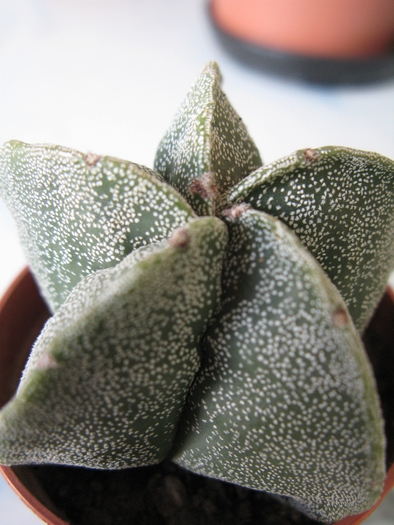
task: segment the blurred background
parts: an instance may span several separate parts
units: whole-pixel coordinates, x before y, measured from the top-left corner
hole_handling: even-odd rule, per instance
[[[119,157],[152,167],[156,148],[184,97],[206,62],[216,59],[223,74],[223,87],[230,101],[245,122],[266,164],[299,148],[339,145],[374,151],[394,159],[394,79],[374,84],[342,87],[313,85],[272,76],[235,60],[220,44],[210,22],[206,0],[0,0],[0,143],[14,138],[28,142],[56,143],[85,151]],[[12,220],[0,202],[0,295],[25,264]],[[0,523],[6,525],[32,525],[40,523],[0,479]],[[390,494],[382,508],[365,524],[372,525],[394,525],[394,495]]]

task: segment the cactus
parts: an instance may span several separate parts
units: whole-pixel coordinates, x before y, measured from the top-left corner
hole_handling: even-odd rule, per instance
[[[0,151],[0,193],[13,213],[35,278],[53,313],[33,347],[16,395],[0,412],[0,462],[4,464],[57,464],[110,469],[150,465],[168,458],[195,473],[287,497],[308,515],[327,523],[370,508],[378,498],[383,486],[385,444],[381,412],[375,382],[360,336],[377,305],[394,264],[394,162],[379,155],[336,147],[304,150],[264,167],[256,147],[221,89],[219,68],[212,62],[205,67],[157,149],[154,170],[113,158],[81,153],[62,147],[9,142]]]
[[[257,210],[265,211],[279,218],[294,230],[308,249],[314,255],[344,298],[356,326],[361,331],[365,328],[387,284],[390,271],[394,267],[393,250],[394,212],[393,192],[394,186],[392,161],[377,154],[337,147],[301,150],[268,166],[260,168],[231,190],[230,200],[234,202],[248,202]]]

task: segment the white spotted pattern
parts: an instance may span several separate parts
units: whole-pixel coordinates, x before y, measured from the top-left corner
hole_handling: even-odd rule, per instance
[[[279,218],[295,231],[310,252],[314,255],[343,296],[358,330],[364,329],[387,285],[388,277],[394,266],[394,162],[378,154],[338,147],[325,147],[312,150],[301,150],[292,155],[256,171],[234,188],[229,197],[232,203],[247,202],[254,208],[266,212]]]
[[[175,449],[175,461],[190,470],[252,488],[292,497],[311,515],[318,519],[331,521],[368,509],[379,496],[384,478],[384,447],[383,426],[373,376],[358,334],[339,295],[315,261],[288,228],[276,219],[257,211],[246,211],[229,222],[230,240],[223,282],[223,308],[205,338],[202,368],[192,388]],[[336,322],[340,312],[342,323]]]
[[[66,302],[48,322],[33,350],[16,397],[2,410],[0,420],[0,462],[4,464],[30,464],[51,463],[113,469],[152,464],[163,460],[168,454],[189,387],[200,365],[200,339],[213,312],[217,307],[221,289],[220,279],[227,234],[226,226],[216,218],[194,219],[187,227],[189,244],[175,248],[166,242],[143,248],[131,254],[115,267],[99,271],[83,280],[71,293]],[[41,367],[44,360],[52,366]]]
[[[195,216],[190,207],[174,189],[159,180],[152,170],[129,162],[112,158],[87,155],[64,147],[45,145],[30,145],[13,141],[4,146],[0,152],[0,192],[13,214],[17,224],[26,255],[45,298],[53,311],[62,304],[74,286],[84,277],[99,269],[111,267],[119,262],[129,253],[140,246],[167,238],[172,230],[182,225]]]
[[[171,126],[159,146],[155,161],[155,169],[185,197],[199,215],[215,214],[215,197],[200,195],[190,191],[193,181],[208,173],[212,174],[218,193],[218,197],[247,175],[262,165],[260,156],[242,121],[230,104],[220,87],[221,78],[217,63],[211,62],[204,69],[182,105]]]
[[[56,315],[47,323],[32,352],[16,395],[0,413],[0,462],[7,464],[61,464],[114,469],[152,464],[169,457],[197,473],[286,496],[313,517],[330,522],[369,508],[380,495],[384,476],[384,434],[376,387],[360,338],[341,297],[316,260],[289,229],[271,214],[284,220],[312,252],[343,295],[358,328],[364,327],[385,285],[387,275],[394,263],[393,162],[374,154],[339,148],[300,151],[265,168],[246,128],[221,91],[219,69],[213,61],[206,66],[159,146],[154,171],[129,162],[49,145],[29,145],[14,141],[0,149],[0,191],[15,217],[28,258],[43,293]],[[197,219],[195,214],[222,216]]]

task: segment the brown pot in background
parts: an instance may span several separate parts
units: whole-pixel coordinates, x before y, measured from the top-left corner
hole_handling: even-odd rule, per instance
[[[21,373],[33,343],[50,314],[38,291],[30,272],[26,268],[12,284],[0,302],[0,405],[4,405],[13,395],[17,387]],[[356,525],[362,522],[382,500],[384,496],[394,485],[394,383],[392,379],[394,374],[394,292],[388,289],[365,335],[365,344],[376,374],[386,423],[388,473],[386,479],[384,493],[376,506],[368,512],[341,520],[338,525]],[[11,467],[1,466],[0,470],[7,481],[29,508],[48,525],[68,525],[69,521],[50,499],[38,480],[33,468],[27,466]]]
[[[374,81],[390,78],[394,73],[394,0],[210,0],[210,15],[221,40],[228,50],[242,59],[267,71],[301,79],[324,83],[352,83]]]

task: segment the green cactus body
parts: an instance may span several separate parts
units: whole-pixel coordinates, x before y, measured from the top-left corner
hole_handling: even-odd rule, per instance
[[[184,102],[170,128],[159,145],[155,161],[155,169],[188,200],[199,215],[213,215],[220,204],[220,198],[223,193],[250,173],[262,165],[260,156],[241,119],[235,112],[220,87],[221,77],[217,64],[211,62],[205,68]]]
[[[200,364],[200,339],[218,302],[222,261],[227,238],[226,228],[217,218],[206,218],[193,221],[187,227],[175,231],[170,240],[153,247],[142,248],[131,254],[115,267],[97,272],[80,283],[44,329],[33,350],[16,397],[4,409],[0,423],[0,455],[2,463],[13,464],[55,463],[112,469],[156,463],[167,457],[189,387]]]
[[[246,211],[239,216],[236,208],[229,222],[229,246],[223,281],[223,309],[206,335],[202,367],[193,386],[173,453],[176,463],[198,473],[250,487],[292,497],[312,516],[328,521],[359,512],[372,505],[380,493],[384,476],[382,425],[373,377],[359,337],[348,315],[345,304],[322,270],[291,231],[276,219],[257,211]]]
[[[155,162],[156,171],[118,159],[86,155],[63,147],[9,142],[0,152],[0,191],[15,217],[30,264],[42,292],[55,313],[36,342],[17,393],[0,414],[0,462],[7,464],[53,463],[115,469],[156,463],[166,458],[200,474],[289,497],[310,516],[330,522],[368,509],[377,499],[383,486],[385,441],[376,385],[359,335],[381,295],[394,262],[393,162],[375,154],[340,148],[306,149],[261,169],[261,159],[244,126],[221,91],[219,67],[211,62],[203,71],[159,147]]]
[[[236,186],[230,193],[229,198],[232,203],[247,202],[254,208],[278,217],[297,233],[301,240],[322,266],[343,297],[357,328],[363,331],[386,287],[389,275],[394,266],[394,162],[377,154],[338,147],[324,147],[324,148],[300,150],[292,155],[258,170]]]
[[[152,170],[129,162],[109,157],[100,157],[57,146],[45,145],[31,145],[13,141],[3,147],[0,158],[0,192],[15,216],[26,255],[39,283],[42,292],[53,312],[61,305],[75,285],[84,277],[97,270],[113,266],[138,247],[167,238],[172,231],[181,226],[195,216],[191,208],[174,189],[159,180]]]

